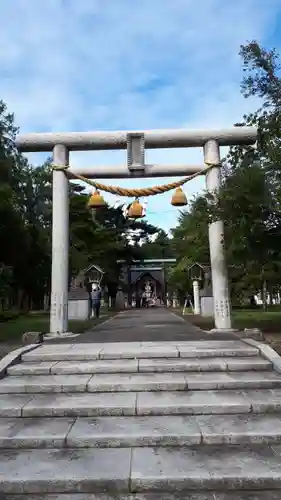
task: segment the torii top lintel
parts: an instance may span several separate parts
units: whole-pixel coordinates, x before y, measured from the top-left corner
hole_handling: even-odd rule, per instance
[[[139,131],[102,131],[49,133],[31,133],[20,135],[16,138],[16,144],[20,151],[25,152],[48,152],[53,150],[54,146],[59,144],[63,145],[70,150],[106,150],[127,149],[128,138],[128,134],[139,134],[144,136],[145,149],[168,148],[201,147],[210,140],[216,140],[220,146],[247,145],[253,145],[257,139],[257,128],[248,126],[242,127],[235,127],[217,130],[200,130],[178,129],[149,130]]]

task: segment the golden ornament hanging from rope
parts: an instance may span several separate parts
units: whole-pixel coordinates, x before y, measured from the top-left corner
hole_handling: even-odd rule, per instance
[[[88,208],[90,209],[101,208],[105,206],[106,206],[105,200],[98,190],[97,190],[93,192],[88,202]]]
[[[140,203],[138,199],[136,199],[130,206],[128,210],[127,217],[130,218],[135,219],[142,218],[143,216],[143,207]]]
[[[185,194],[181,187],[178,187],[175,191],[172,197],[171,204],[172,205],[178,207],[184,206],[187,205],[187,199]]]

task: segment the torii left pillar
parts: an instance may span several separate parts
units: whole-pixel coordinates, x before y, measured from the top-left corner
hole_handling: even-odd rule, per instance
[[[69,205],[68,178],[64,171],[53,169],[52,196],[52,265],[51,288],[51,307],[50,330],[49,336],[57,337],[67,333],[68,329],[68,270],[69,232]],[[54,165],[63,167],[69,164],[69,150],[63,145],[57,144],[53,150],[53,161]]]

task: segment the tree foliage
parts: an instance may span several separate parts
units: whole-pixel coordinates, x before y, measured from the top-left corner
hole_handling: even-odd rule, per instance
[[[189,262],[209,263],[208,232],[208,222],[220,218],[225,222],[225,244],[232,294],[237,299],[253,294],[266,288],[270,291],[280,288],[281,254],[281,124],[281,80],[279,55],[274,49],[268,51],[261,47],[255,40],[241,47],[240,53],[244,75],[241,84],[241,92],[246,99],[255,98],[259,104],[257,110],[243,117],[236,126],[255,125],[258,129],[258,141],[256,147],[232,147],[223,162],[222,173],[222,186],[217,199],[205,193],[193,201],[187,211],[179,218],[179,225],[174,232],[174,245],[179,261],[177,269],[184,269]],[[186,278],[182,274],[182,282]]]
[[[236,126],[255,125],[258,129],[257,147],[232,147],[223,162],[222,171],[222,185],[217,200],[205,192],[191,201],[187,210],[181,213],[177,225],[168,236],[164,231],[149,224],[144,220],[133,222],[124,217],[121,208],[106,207],[95,212],[89,212],[84,187],[71,183],[69,188],[70,204],[70,249],[69,254],[70,278],[94,262],[103,268],[109,288],[114,291],[117,286],[121,260],[129,263],[133,260],[177,258],[177,265],[169,274],[169,282],[183,292],[192,290],[187,270],[192,263],[210,264],[208,235],[208,223],[219,218],[225,222],[225,246],[232,293],[239,300],[266,288],[270,291],[278,290],[280,286],[281,256],[281,87],[280,58],[276,50],[265,50],[256,40],[241,46],[240,53],[243,72],[241,91],[245,99],[253,99],[258,109],[244,116]],[[9,112],[4,102],[0,101],[0,299],[2,306],[8,302],[21,307],[41,307],[44,295],[50,292],[51,255],[52,196],[50,159],[36,169],[16,150],[15,143],[16,127],[13,114]]]
[[[19,308],[42,307],[45,295],[50,293],[51,259],[52,195],[52,183],[51,158],[35,169],[15,148],[15,137],[18,130],[14,123],[14,115],[8,112],[5,102],[0,100],[0,237],[1,241],[0,252],[0,301],[2,306],[11,305]],[[142,259],[145,254],[140,244],[144,239],[149,243],[149,238],[159,230],[145,221],[130,221],[123,216],[122,208],[105,207],[95,213],[88,210],[87,206],[88,196],[85,192],[85,187],[71,182],[69,186],[70,206],[69,236],[70,242],[69,257],[69,280],[91,264],[99,264],[105,272],[105,280],[112,292],[117,289],[120,266],[119,260],[130,262],[135,259]]]

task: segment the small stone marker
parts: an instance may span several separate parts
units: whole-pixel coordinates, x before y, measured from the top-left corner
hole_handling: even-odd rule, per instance
[[[263,340],[264,338],[262,331],[257,328],[246,328],[245,327],[244,332],[245,337],[254,339],[255,340]]]
[[[42,332],[25,332],[22,337],[22,341],[24,345],[32,344],[36,344],[43,343],[44,339],[44,333]]]

